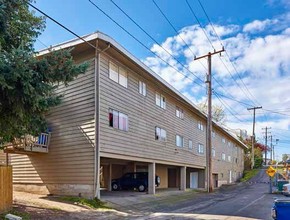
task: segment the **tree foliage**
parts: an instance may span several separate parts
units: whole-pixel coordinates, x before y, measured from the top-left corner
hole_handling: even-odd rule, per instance
[[[56,94],[55,90],[60,83],[67,84],[80,74],[84,73],[87,67],[86,63],[79,65],[75,65],[69,50],[53,51],[44,57],[39,58],[35,52],[33,46],[36,39],[45,28],[45,21],[43,17],[39,17],[29,10],[28,1],[18,0],[0,0],[0,116],[0,137],[2,142],[9,142],[26,134],[31,134],[36,135],[46,130],[45,113],[53,107],[59,104],[61,100],[61,96]]]
[[[224,123],[226,121],[226,117],[225,112],[222,106],[214,105],[212,107],[212,119],[217,122]],[[198,105],[199,110],[206,114],[207,114],[208,109],[208,105],[206,103],[202,103]]]
[[[265,145],[260,143],[256,141],[254,144],[254,168],[259,168],[262,166],[263,160],[263,152],[265,152],[266,148],[266,146]],[[244,162],[245,160],[244,166],[245,164],[245,169],[250,169],[251,165],[252,149],[252,140],[250,139],[244,139],[246,140],[241,140],[247,147],[248,145],[248,149],[245,149],[245,155]]]

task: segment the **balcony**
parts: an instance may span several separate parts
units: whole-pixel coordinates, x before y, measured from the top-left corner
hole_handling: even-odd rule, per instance
[[[4,145],[4,153],[25,154],[44,153],[48,153],[49,144],[51,135],[50,133],[42,133],[37,137],[35,137],[31,135],[26,135],[22,138],[18,138],[13,141],[12,143],[8,143]]]

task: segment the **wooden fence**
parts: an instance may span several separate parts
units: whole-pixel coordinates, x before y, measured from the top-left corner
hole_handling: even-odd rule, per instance
[[[0,166],[0,213],[10,210],[12,208],[13,198],[13,194],[12,175],[12,166]]]

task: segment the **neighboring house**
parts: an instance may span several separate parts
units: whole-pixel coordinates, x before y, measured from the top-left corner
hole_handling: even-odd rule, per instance
[[[111,190],[111,179],[119,177],[126,172],[137,171],[149,171],[149,193],[155,193],[154,177],[158,174],[161,178],[160,188],[178,188],[182,190],[189,188],[205,188],[206,184],[205,170],[206,166],[206,116],[197,109],[195,105],[111,38],[103,33],[98,32],[82,37],[87,41],[96,46],[99,50],[95,49],[81,40],[77,39],[52,47],[48,50],[40,51],[39,56],[44,56],[52,50],[56,50],[73,47],[72,54],[76,62],[88,61],[90,65],[85,75],[81,75],[67,86],[60,85],[56,93],[64,95],[62,104],[54,108],[47,116],[51,133],[51,138],[48,153],[20,152],[23,154],[11,154],[11,163],[13,167],[13,179],[15,189],[55,194],[80,195],[90,197],[99,196],[100,188]],[[245,145],[218,125],[214,124],[212,137],[213,145],[213,176],[215,187],[235,181],[242,175],[244,164],[244,151]]]

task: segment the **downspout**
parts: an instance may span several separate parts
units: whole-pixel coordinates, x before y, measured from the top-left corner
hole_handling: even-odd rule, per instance
[[[95,57],[95,111],[94,115],[95,121],[94,120],[95,126],[95,149],[94,172],[94,197],[100,199],[100,122],[99,124],[100,118],[100,54],[105,51],[111,47],[110,43],[105,49],[101,50],[98,49],[98,40],[96,40],[96,44]]]

